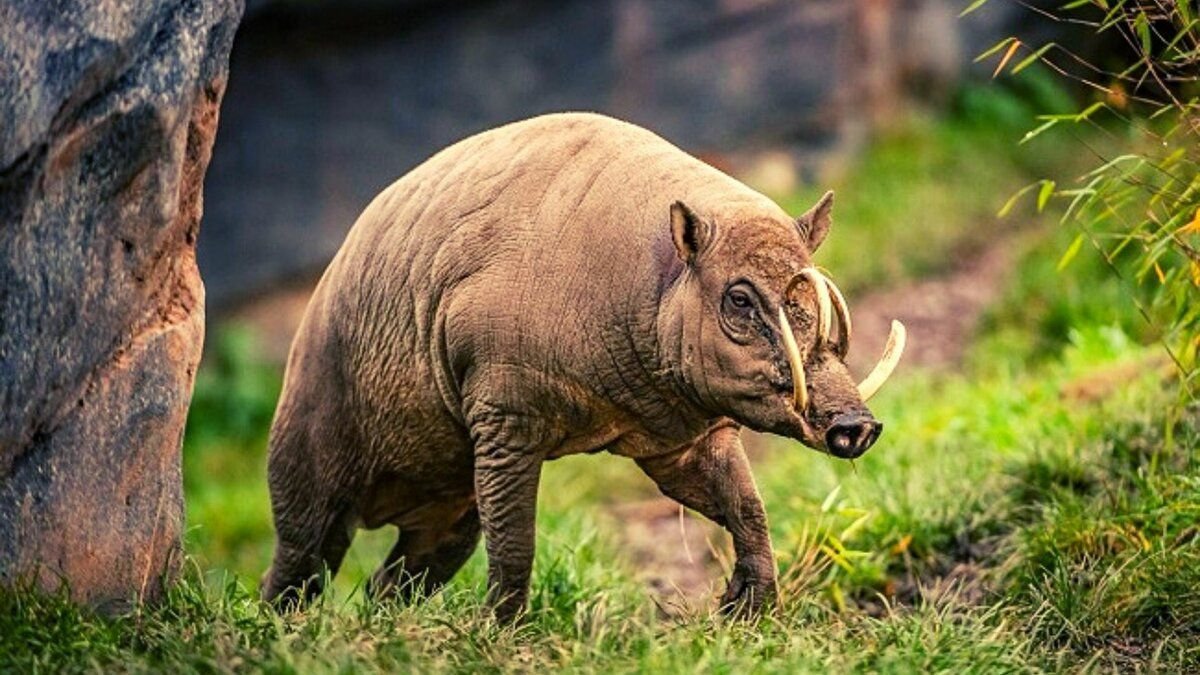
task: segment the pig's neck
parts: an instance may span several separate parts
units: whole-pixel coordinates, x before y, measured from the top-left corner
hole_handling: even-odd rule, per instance
[[[700,435],[722,416],[705,405],[688,379],[684,366],[686,347],[684,326],[685,316],[682,305],[682,294],[678,292],[679,284],[674,282],[664,290],[660,298],[658,314],[654,326],[643,327],[641,334],[655,335],[655,344],[646,348],[643,357],[654,365],[651,371],[655,378],[654,385],[675,413],[691,437]]]

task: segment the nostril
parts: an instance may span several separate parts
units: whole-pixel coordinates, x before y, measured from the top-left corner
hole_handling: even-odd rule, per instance
[[[871,420],[869,435],[866,442],[866,447],[869,448],[876,442],[881,434],[883,426],[882,422]]]
[[[826,436],[827,445],[831,450],[838,451],[848,451],[853,443],[851,431],[844,427],[839,426],[830,429]]]
[[[882,424],[870,416],[854,415],[845,415],[836,419],[826,432],[826,444],[829,450],[837,455],[855,457],[861,454],[871,447],[878,438],[882,430]]]

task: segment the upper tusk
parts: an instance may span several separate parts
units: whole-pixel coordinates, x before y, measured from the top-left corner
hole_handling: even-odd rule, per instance
[[[818,335],[823,342],[828,341],[832,320],[832,314],[830,296],[825,277],[816,269],[812,267],[807,267],[801,270],[800,275],[809,281],[816,293],[818,304]]]
[[[838,352],[843,359],[847,355],[850,341],[852,336],[852,325],[847,303],[843,295],[836,285],[828,277],[824,277],[833,301],[834,308],[837,312],[841,325],[841,329],[839,333]]]
[[[802,413],[807,409],[807,389],[803,361],[789,322],[782,307],[779,308],[779,320],[785,352],[792,372],[793,390],[794,403],[798,411]]]
[[[875,395],[890,376],[898,363],[904,350],[906,339],[906,329],[900,321],[892,320],[891,330],[881,358],[872,371],[858,386],[859,393],[861,400],[865,402]]]

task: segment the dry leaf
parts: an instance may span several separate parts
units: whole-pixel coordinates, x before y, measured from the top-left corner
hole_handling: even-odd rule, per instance
[[[1021,45],[1021,41],[1017,39],[1013,39],[1011,44],[998,64],[992,76],[994,78],[998,76],[1002,71],[1007,63],[1009,62]]]
[[[1198,208],[1193,220],[1178,231],[1179,234],[1196,233],[1200,233],[1200,208]]]

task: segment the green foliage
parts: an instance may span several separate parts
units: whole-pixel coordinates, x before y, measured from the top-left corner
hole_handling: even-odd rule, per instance
[[[1074,236],[1071,231],[1060,228],[1050,232],[1036,232],[1026,243],[1026,249],[1021,253],[1018,273],[1004,291],[1002,300],[986,312],[979,343],[970,357],[979,368],[1018,370],[1032,364],[1059,357],[1063,351],[1079,341],[1079,331],[1105,331],[1114,336],[1128,337],[1139,343],[1151,342],[1156,335],[1128,301],[1129,292],[1145,295],[1148,289],[1130,289],[1111,273],[1101,254],[1089,247],[1078,254],[1068,270],[1058,265],[1061,253]]]
[[[984,247],[1015,227],[996,218],[996,196],[1019,188],[1032,175],[1064,170],[1077,163],[1060,138],[1039,139],[1030,153],[1015,145],[1041,109],[1066,110],[1071,102],[1064,90],[1042,72],[1031,72],[1002,88],[968,83],[956,93],[946,114],[938,118],[913,115],[882,131],[848,167],[828,170],[819,183],[791,194],[775,196],[787,211],[799,214],[811,206],[828,187],[838,194],[834,211],[835,227],[817,255],[818,261],[832,271],[840,286],[848,292],[896,283],[941,271],[963,252]]]
[[[263,571],[273,538],[267,507],[264,449],[266,436],[282,382],[280,371],[255,356],[254,337],[246,330],[228,327],[212,336],[197,378],[185,434],[183,464],[189,542],[212,560],[251,576]]]
[[[218,439],[226,441],[255,442],[269,425],[283,381],[277,369],[264,363],[256,356],[253,335],[245,329],[231,327],[220,331],[210,339],[204,358],[205,366],[197,374],[186,433],[189,443],[201,445]]]
[[[1192,408],[1185,419],[1171,422],[1177,441],[1169,444],[1163,437],[1161,424],[1147,424],[1146,419],[1125,421],[1107,438],[1095,440],[1080,449],[1081,464],[1092,468],[1089,489],[1058,490],[1035,509],[1034,523],[1017,537],[1016,553],[1008,570],[1008,595],[1019,605],[1035,608],[1029,627],[1044,642],[1066,647],[1080,653],[1106,649],[1117,664],[1131,665],[1153,652],[1161,659],[1192,664],[1200,663],[1200,539],[1195,525],[1200,521],[1200,484],[1195,473],[1200,456],[1200,408]]]
[[[1025,135],[1026,140],[1042,137],[1054,127],[1099,128],[1107,135],[1104,147],[1085,142],[1083,149],[1096,157],[1095,166],[1073,182],[1044,180],[1019,192],[1017,196],[1038,190],[1037,211],[1043,210],[1052,198],[1064,206],[1063,222],[1072,224],[1078,232],[1061,257],[1059,267],[1067,268],[1085,244],[1099,252],[1110,273],[1123,280],[1124,300],[1133,305],[1172,358],[1180,373],[1182,397],[1195,401],[1200,395],[1200,370],[1196,361],[1200,343],[1200,141],[1200,77],[1195,66],[1200,59],[1200,24],[1190,3],[1184,0],[1133,2],[1126,0],[1095,0],[1067,3],[1055,18],[1092,26],[1100,38],[1116,36],[1127,52],[1108,55],[1109,62],[1095,65],[1072,53],[1070,44],[1025,45],[1010,37],[988,52],[989,57],[1009,45],[996,70],[1014,74],[1030,63],[1041,62],[1064,77],[1085,84],[1096,98],[1077,111],[1043,110],[1037,127]],[[1022,47],[1029,55],[1010,67],[1008,59]],[[970,4],[964,13],[976,10],[983,2]]]

